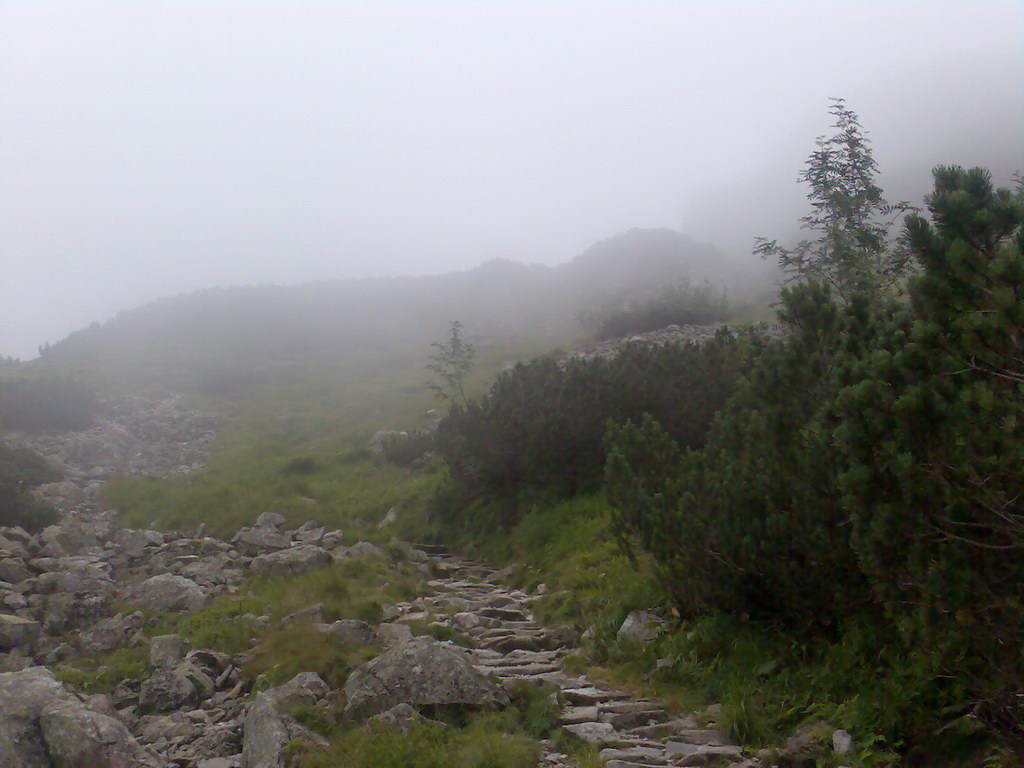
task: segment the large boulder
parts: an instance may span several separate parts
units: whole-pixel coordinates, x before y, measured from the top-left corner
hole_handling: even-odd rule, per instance
[[[324,745],[323,739],[304,728],[288,714],[289,709],[302,705],[312,706],[329,695],[330,689],[315,673],[301,673],[286,684],[261,693],[246,713],[243,729],[242,768],[283,768],[286,763],[286,745],[295,740]]]
[[[0,755],[0,765],[6,768],[154,768],[163,764],[143,750],[120,721],[108,715],[90,709],[60,685],[45,667],[33,667],[22,671],[0,674]]]
[[[263,575],[282,576],[294,575],[322,567],[332,562],[331,555],[321,547],[313,545],[299,545],[283,550],[258,556],[253,559],[250,567],[254,573]]]
[[[70,768],[138,768],[155,765],[156,761],[139,745],[122,722],[105,714],[93,711],[70,698],[48,704],[40,713],[40,730],[53,765]]]
[[[357,668],[349,677],[345,685],[347,701],[345,712],[347,717],[358,720],[386,711],[403,702],[416,706],[453,704],[476,706],[508,705],[508,694],[499,686],[476,670],[462,653],[429,637],[418,637],[405,642]]]
[[[194,581],[182,576],[170,574],[159,574],[144,581],[135,588],[135,599],[147,610],[157,612],[178,611],[191,613],[200,610],[207,603],[208,593]]]

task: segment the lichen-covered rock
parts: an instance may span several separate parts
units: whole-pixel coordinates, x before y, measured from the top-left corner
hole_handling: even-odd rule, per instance
[[[151,611],[158,612],[174,611],[193,612],[200,610],[207,603],[208,592],[192,580],[182,576],[171,574],[159,574],[144,581],[135,588],[135,599]]]
[[[429,637],[418,637],[404,643],[357,668],[350,676],[345,685],[347,700],[345,715],[358,721],[385,711],[403,702],[416,706],[447,704],[479,706],[508,705],[508,694],[500,687],[475,669],[463,654]]]
[[[284,576],[293,575],[319,568],[331,563],[331,556],[326,550],[314,545],[298,545],[288,549],[254,557],[250,566],[253,572],[261,575]]]

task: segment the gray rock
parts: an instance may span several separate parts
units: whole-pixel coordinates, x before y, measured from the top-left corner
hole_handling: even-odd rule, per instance
[[[289,732],[283,715],[277,709],[273,701],[265,693],[261,693],[246,714],[243,729],[243,737],[242,768],[283,768],[284,764],[283,755],[285,747],[289,740]]]
[[[134,644],[141,635],[141,631],[144,621],[144,616],[140,611],[127,615],[117,614],[112,617],[100,621],[77,636],[77,644],[84,652],[95,654],[104,654]]]
[[[832,734],[832,741],[833,749],[836,754],[847,754],[851,752],[853,748],[853,742],[852,737],[847,731],[839,729]]]
[[[199,704],[214,691],[214,681],[196,666],[186,661],[173,668],[158,669],[142,683],[139,693],[138,709],[140,713],[164,713]]]
[[[320,543],[325,549],[332,550],[341,545],[344,539],[344,532],[341,530],[334,530],[324,534]]]
[[[369,557],[376,558],[385,558],[385,553],[379,547],[368,542],[359,542],[351,546],[340,546],[331,551],[331,555],[335,562],[341,562],[353,558]]]
[[[331,561],[331,556],[326,550],[314,545],[298,545],[287,549],[254,557],[250,566],[253,572],[261,575],[284,576],[299,574],[328,565]]]
[[[141,556],[147,548],[161,546],[163,542],[163,535],[157,531],[129,529],[121,529],[116,532],[113,539],[116,544],[128,554],[134,557]]]
[[[786,740],[777,755],[779,766],[797,766],[814,765],[818,757],[823,755],[826,743],[835,729],[828,723],[824,721],[819,721],[803,727],[798,730]]]
[[[309,521],[294,532],[294,540],[304,544],[321,544],[326,530],[323,526],[319,526],[313,521]]]
[[[108,715],[89,709],[57,682],[50,671],[41,667],[33,667],[20,672],[0,674],[0,701],[4,702],[0,715],[0,764],[7,768],[49,768],[54,765],[63,768],[156,768],[162,763],[145,753],[122,723]]]
[[[96,549],[101,545],[95,530],[90,529],[89,525],[73,520],[66,519],[59,525],[48,526],[38,536],[44,555],[55,557],[84,554]]]
[[[288,548],[291,544],[292,538],[290,534],[280,532],[276,527],[261,526],[250,528],[243,528],[237,532],[231,541],[239,552],[248,556],[252,556]]]
[[[379,430],[372,435],[369,441],[369,445],[371,452],[378,454],[383,453],[385,444],[391,439],[399,437],[408,437],[408,432],[392,430]]]
[[[78,595],[66,593],[50,594],[46,599],[43,621],[45,633],[53,635],[60,635],[74,629],[81,629],[94,625],[109,613],[110,599],[106,593]]]
[[[420,637],[406,642],[357,668],[349,677],[345,685],[347,701],[345,715],[358,721],[385,711],[402,702],[417,706],[445,704],[459,704],[477,706],[507,705],[509,701],[507,692],[476,670],[463,654],[443,645],[431,637]]]
[[[264,512],[259,515],[255,523],[256,527],[269,528],[278,528],[286,522],[286,518],[279,513],[273,512]]]
[[[314,673],[301,673],[284,685],[259,694],[245,715],[243,730],[242,768],[285,768],[285,748],[289,741],[298,740],[316,743],[325,743],[301,726],[284,712],[288,709],[299,704],[312,705],[331,693],[326,684]]]
[[[355,619],[338,620],[330,625],[323,625],[323,631],[335,638],[343,644],[351,646],[363,646],[372,645],[378,641],[377,633],[368,623]]]
[[[149,658],[151,666],[158,668],[176,667],[185,658],[185,643],[182,637],[176,634],[171,634],[153,637],[150,642]]]
[[[194,581],[185,577],[171,574],[159,574],[144,581],[135,588],[135,599],[144,605],[146,609],[155,612],[180,611],[189,613],[197,611],[204,607],[208,599],[208,593]]]
[[[23,560],[9,557],[0,559],[0,581],[8,582],[12,584],[16,584],[30,578],[31,574],[25,565]]]
[[[629,613],[617,633],[617,640],[632,640],[642,642],[647,642],[657,636],[664,624],[664,620],[649,611],[636,610]]]
[[[390,623],[382,623],[378,626],[377,633],[378,639],[385,647],[392,648],[397,646],[412,639],[413,635],[411,630],[406,624]]]
[[[0,648],[7,649],[29,646],[40,636],[41,626],[38,622],[18,616],[6,614],[0,614]]]
[[[40,715],[40,729],[50,758],[56,766],[99,768],[137,768],[154,765],[154,761],[132,737],[125,725],[115,718],[91,710],[70,699],[51,703],[44,707]]]

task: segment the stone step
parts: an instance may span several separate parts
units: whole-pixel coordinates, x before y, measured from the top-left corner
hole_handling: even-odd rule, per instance
[[[594,686],[587,686],[571,689],[564,689],[561,693],[569,703],[580,705],[593,705],[608,702],[625,700],[630,698],[628,694],[624,692],[606,689],[601,689]]]
[[[604,760],[606,765],[608,761],[615,760],[633,765],[644,765],[663,766],[668,764],[665,754],[665,748],[660,747],[610,748],[602,749],[599,754],[599,758]]]

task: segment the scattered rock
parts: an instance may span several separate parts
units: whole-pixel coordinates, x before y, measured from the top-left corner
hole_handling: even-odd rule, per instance
[[[192,613],[204,607],[208,599],[208,593],[194,581],[182,576],[164,573],[152,577],[142,582],[135,590],[135,599],[144,604],[149,611],[156,612],[181,611]]]
[[[250,566],[253,572],[257,574],[283,577],[302,573],[331,564],[331,555],[324,549],[315,545],[302,544],[293,547],[268,554],[260,555],[254,558]]]

